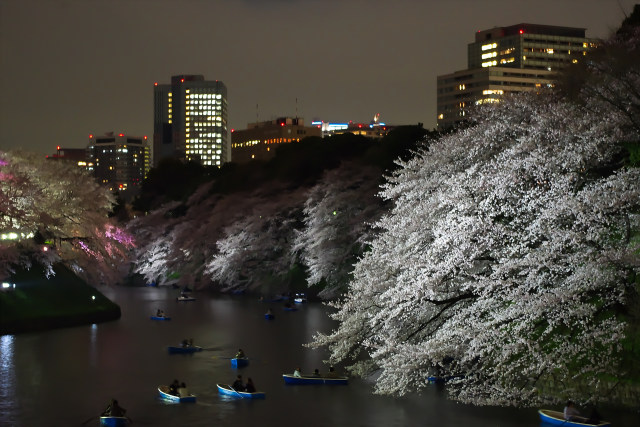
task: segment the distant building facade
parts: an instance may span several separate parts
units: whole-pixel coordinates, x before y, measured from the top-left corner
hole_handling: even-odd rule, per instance
[[[207,166],[220,166],[224,163],[231,161],[231,146],[228,134],[227,88],[221,81],[206,81],[202,75],[178,75],[171,77],[171,84],[154,84],[154,124],[153,147],[153,166],[157,166],[162,158],[171,157],[187,161],[194,161]]]
[[[283,117],[274,120],[247,124],[247,129],[239,130],[232,130],[231,135],[232,157],[232,161],[236,163],[245,163],[255,160],[268,160],[274,156],[275,150],[279,145],[294,142],[299,142],[301,139],[314,136],[321,137],[322,133],[321,129],[317,126],[305,126],[304,119],[300,118]]]
[[[563,67],[581,60],[588,50],[596,45],[596,40],[585,38],[585,29],[523,23],[506,27],[500,27],[476,32],[474,43],[468,44],[468,69],[437,77],[437,121],[439,129],[446,129],[465,119],[469,107],[480,103],[497,102],[502,95],[517,92],[528,91],[553,86],[555,73]]]
[[[312,126],[318,126],[322,131],[322,136],[326,137],[339,134],[348,133],[364,136],[370,138],[382,138],[395,126],[390,126],[385,123],[380,121],[380,115],[376,114],[370,123],[363,123],[350,121],[346,122],[326,122],[318,120],[312,122]]]
[[[146,136],[140,137],[110,132],[102,136],[90,135],[87,151],[88,155],[87,164],[87,169],[94,175],[98,182],[106,186],[113,192],[119,192],[124,200],[130,200],[138,194],[143,180],[145,179],[151,166],[150,147]]]

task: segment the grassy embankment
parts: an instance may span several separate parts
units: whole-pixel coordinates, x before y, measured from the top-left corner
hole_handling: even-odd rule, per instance
[[[121,314],[119,306],[114,303],[62,265],[54,266],[55,276],[45,277],[44,271],[39,265],[35,265],[28,271],[23,270],[17,271],[8,282],[17,284],[15,289],[5,290],[0,290],[0,334],[9,334],[42,330],[96,323],[118,319]]]

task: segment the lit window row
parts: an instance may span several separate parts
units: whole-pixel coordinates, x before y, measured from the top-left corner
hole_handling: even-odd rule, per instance
[[[497,94],[501,95],[505,92],[502,90],[492,90],[488,89],[490,90],[483,90],[483,95]]]
[[[481,58],[484,60],[485,59],[495,57],[497,56],[497,52],[495,51],[491,52],[490,52],[482,54]]]
[[[483,52],[484,51],[497,48],[497,43],[493,43],[489,44],[483,45],[482,46],[481,48]]]
[[[488,67],[495,66],[497,65],[497,61],[495,60],[491,61],[490,61],[482,63],[482,67]]]

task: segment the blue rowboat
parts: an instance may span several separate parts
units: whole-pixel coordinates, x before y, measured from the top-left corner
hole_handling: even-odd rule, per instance
[[[274,319],[274,315],[270,313],[266,313],[265,315],[265,319],[269,320],[273,320]]]
[[[192,394],[186,397],[180,397],[169,393],[169,386],[165,385],[158,386],[158,391],[161,398],[165,400],[177,403],[191,403],[196,402],[196,396]]]
[[[165,316],[151,316],[150,318],[151,320],[166,321],[171,320],[171,317]]]
[[[249,363],[249,359],[245,357],[246,358],[232,358],[231,360],[231,364],[233,368],[240,368],[248,365]]]
[[[169,354],[179,354],[192,353],[202,351],[202,347],[198,346],[185,346],[187,347],[179,346],[168,346],[168,350]]]
[[[285,305],[284,310],[287,311],[297,311],[297,308],[293,307],[286,307]]]
[[[252,393],[234,390],[230,385],[226,384],[217,384],[217,389],[218,387],[219,394],[231,397],[247,399],[263,399],[267,396],[265,392],[254,392]]]
[[[539,414],[541,421],[550,425],[565,426],[565,427],[576,426],[587,426],[606,427],[612,425],[607,421],[602,421],[598,424],[593,424],[587,423],[588,418],[584,417],[576,417],[575,416],[576,420],[565,420],[563,412],[556,411],[544,409],[539,409]]]
[[[335,385],[348,385],[348,377],[327,377],[305,376],[297,377],[292,374],[283,374],[285,384],[294,385],[318,384]]]
[[[100,427],[123,427],[128,426],[129,421],[127,417],[107,416],[100,416]]]

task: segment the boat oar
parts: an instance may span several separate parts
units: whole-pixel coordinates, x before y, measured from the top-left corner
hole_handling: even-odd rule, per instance
[[[244,398],[239,392],[235,390],[232,386],[228,385],[229,388],[233,391],[239,396],[241,397],[239,398]]]
[[[87,420],[80,424],[80,426],[83,426],[87,424],[88,422],[97,418],[99,418],[99,416],[91,416],[91,417],[87,419]]]

